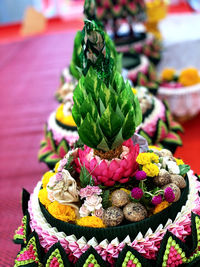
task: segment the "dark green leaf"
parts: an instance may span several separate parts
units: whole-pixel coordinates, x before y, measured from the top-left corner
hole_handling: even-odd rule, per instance
[[[94,186],[92,185],[94,185],[94,181],[92,177],[88,171],[84,166],[81,167],[80,178],[80,184],[81,188],[83,188],[87,186],[88,185]]]
[[[63,168],[69,171],[69,172],[73,171],[73,165],[72,165],[74,158],[72,155],[70,155],[67,162]]]
[[[74,103],[76,103],[78,107],[79,106],[81,105],[83,101],[85,96],[87,95],[85,91],[84,85],[85,79],[84,81],[84,77],[81,77],[81,78],[78,83],[74,91],[73,96]]]
[[[130,97],[129,92],[127,88],[125,88],[120,94],[118,99],[118,103],[121,110],[124,116],[126,116],[128,112],[132,109],[133,109],[133,103],[134,102],[130,101]]]
[[[142,112],[138,98],[135,96],[134,105],[135,121],[135,125],[136,127],[141,124],[142,120]]]
[[[110,105],[111,105],[114,111],[116,108],[117,95],[116,94],[112,88],[107,88],[105,84],[103,83],[102,83],[100,91],[100,98],[103,103],[106,109],[110,103]]]
[[[72,115],[75,122],[78,128],[80,126],[81,120],[80,113],[78,108],[76,108],[76,104],[74,104],[72,111]]]
[[[121,128],[122,124],[122,122],[120,118],[113,110],[110,104],[109,105],[104,112],[99,121],[100,127],[103,133],[108,140],[112,138],[117,135]]]
[[[97,112],[97,108],[92,99],[91,95],[88,95],[84,101],[83,102],[80,108],[80,114],[82,118],[82,119],[86,119],[85,118],[88,112],[89,113],[95,122],[97,119],[98,114]]]
[[[133,110],[130,110],[125,119],[122,129],[122,135],[125,141],[126,140],[128,139],[131,138],[135,131],[135,115]]]
[[[89,113],[88,113],[86,117],[78,128],[78,132],[81,139],[83,143],[90,147],[96,149],[102,138],[102,137],[100,134],[100,130],[98,126],[94,120],[92,118]]]
[[[185,174],[190,170],[190,166],[185,164],[181,164],[183,165],[179,165],[180,173],[180,175],[184,175]]]
[[[122,130],[121,128],[119,132],[110,145],[111,149],[115,149],[116,148],[123,143],[124,140],[122,136]]]
[[[99,144],[98,143],[97,149],[105,151],[109,151],[110,149],[108,142],[105,138],[104,136]]]
[[[79,148],[84,148],[84,143],[82,142],[80,138],[74,143],[74,149]]]
[[[99,100],[100,110],[100,117],[102,115],[105,110],[105,107],[101,99]]]
[[[113,88],[116,92],[118,94],[120,94],[121,90],[122,92],[125,87],[125,84],[122,76],[119,72],[115,72],[114,79],[112,84]]]
[[[96,71],[91,67],[90,67],[85,78],[85,85],[84,83],[87,93],[92,95],[93,101],[96,103],[99,95],[100,83],[99,79],[97,77]]]
[[[110,205],[109,196],[110,198],[110,190],[105,190],[104,192],[103,190],[102,199],[102,205],[104,209],[107,209]]]

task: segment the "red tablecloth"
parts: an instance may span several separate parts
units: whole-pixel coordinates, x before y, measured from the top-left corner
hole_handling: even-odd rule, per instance
[[[31,192],[37,181],[40,179],[46,168],[43,164],[39,164],[37,160],[37,154],[40,140],[43,133],[43,126],[49,114],[57,105],[54,96],[55,90],[59,83],[59,76],[63,67],[69,63],[71,56],[74,34],[67,32],[29,38],[25,40],[8,44],[0,44],[0,120],[1,124],[0,135],[0,209],[0,266],[4,267],[9,266],[13,266],[13,261],[16,254],[19,250],[19,246],[12,243],[12,238],[15,230],[20,223],[22,215],[20,201],[22,186]],[[199,156],[200,142],[199,138],[200,122],[200,117],[197,118],[185,124],[184,147],[178,151],[177,155],[182,155],[192,166],[195,171],[200,171],[199,164]]]

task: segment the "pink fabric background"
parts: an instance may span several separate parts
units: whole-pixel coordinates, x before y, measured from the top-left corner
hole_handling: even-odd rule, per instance
[[[12,241],[14,230],[19,226],[22,216],[21,206],[20,202],[22,187],[26,188],[30,193],[46,169],[44,164],[38,163],[37,156],[39,145],[43,132],[43,126],[50,112],[58,105],[54,98],[55,90],[59,83],[59,78],[62,68],[70,61],[71,57],[73,43],[74,33],[61,34],[42,36],[30,38],[23,41],[7,44],[0,45],[0,148],[0,266],[5,267],[14,265],[14,258],[20,249],[20,245],[15,245]]]

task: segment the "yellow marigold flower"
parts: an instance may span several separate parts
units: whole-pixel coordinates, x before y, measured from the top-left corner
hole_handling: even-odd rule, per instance
[[[132,87],[132,91],[135,96],[137,93],[137,89],[133,88]]]
[[[76,223],[77,225],[87,227],[101,228],[105,228],[105,226],[103,222],[99,217],[93,216],[85,216],[87,217],[83,217],[77,220]]]
[[[175,73],[176,72],[175,69],[171,68],[166,68],[162,71],[161,76],[162,80],[166,81],[170,81],[173,80]]]
[[[184,86],[188,86],[193,85],[199,83],[199,74],[197,69],[193,68],[187,68],[189,69],[182,70],[182,72],[180,74],[179,79],[178,81]]]
[[[158,213],[165,209],[169,206],[170,206],[170,203],[165,200],[163,201],[154,208],[153,213],[154,214]]]
[[[137,156],[136,161],[137,163],[143,165],[150,163],[151,163],[151,159],[150,154],[152,153],[141,153]]]
[[[162,150],[162,148],[155,146],[149,146],[150,151],[152,149],[158,150],[158,151]]]
[[[154,153],[150,153],[151,161],[151,162],[158,163],[159,161],[159,156]]]
[[[123,188],[120,188],[120,190],[122,190],[128,194],[130,194],[131,191],[127,189]]]
[[[183,165],[184,163],[182,159],[179,159],[175,158],[177,165]]]
[[[47,171],[49,172],[47,172],[43,175],[42,182],[43,187],[44,189],[47,185],[51,177],[55,175],[55,173],[53,172]]]
[[[71,208],[73,207],[67,205],[63,205],[57,202],[58,201],[53,201],[48,207],[48,210],[51,215],[57,219],[67,222],[74,222],[76,219],[76,214],[74,208]]]
[[[58,161],[55,166],[54,169],[56,174],[58,172],[58,168],[60,163],[60,161]]]
[[[42,204],[47,208],[48,208],[48,207],[51,203],[51,202],[48,198],[48,193],[46,188],[44,188],[40,190],[38,196],[39,199]]]
[[[157,165],[156,167],[156,165],[152,163],[147,163],[149,164],[144,165],[142,169],[146,174],[147,176],[152,177],[157,176],[159,173],[159,169]]]
[[[159,158],[158,155],[157,155],[154,153],[141,153],[137,156],[136,160],[138,164],[145,165],[153,162],[157,163],[159,162]]]

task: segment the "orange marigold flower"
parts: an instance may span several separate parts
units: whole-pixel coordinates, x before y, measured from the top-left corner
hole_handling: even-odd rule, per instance
[[[184,86],[189,86],[199,83],[199,74],[197,69],[193,68],[187,68],[189,69],[182,70],[182,72],[180,74],[179,79],[178,81]]]
[[[55,176],[55,173],[53,172],[47,171],[49,172],[47,172],[43,175],[42,182],[43,187],[44,189],[47,185],[50,179],[54,174]]]
[[[172,81],[174,77],[176,71],[174,70],[176,69],[171,68],[167,68],[163,70],[161,74],[161,76],[162,80],[167,81]]]
[[[158,213],[165,209],[169,206],[170,206],[170,203],[165,200],[163,201],[154,208],[153,213],[154,214]]]
[[[67,222],[74,222],[76,219],[76,214],[74,208],[71,208],[73,207],[67,205],[63,205],[57,202],[58,201],[53,201],[48,207],[48,210],[51,215],[57,219]]]
[[[105,228],[105,226],[103,222],[99,217],[93,216],[85,216],[87,217],[83,217],[77,220],[76,223],[77,225],[87,227],[101,228]]]
[[[40,190],[38,196],[39,199],[42,204],[47,208],[48,208],[48,207],[51,203],[51,202],[48,198],[48,193],[46,188],[44,188]]]

